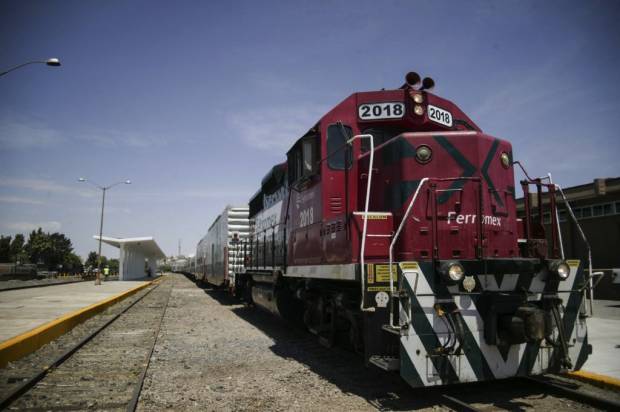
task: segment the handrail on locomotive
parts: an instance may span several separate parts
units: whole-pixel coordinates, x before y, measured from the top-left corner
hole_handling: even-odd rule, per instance
[[[564,260],[564,255],[562,235],[560,229],[558,211],[556,201],[556,189],[560,194],[564,204],[586,247],[588,255],[588,277],[587,282],[582,289],[589,304],[589,317],[593,316],[593,309],[594,289],[603,277],[604,272],[593,272],[592,257],[591,246],[568,201],[560,185],[553,183],[550,172],[547,177],[531,178],[522,164],[518,161],[513,161],[512,165],[518,165],[526,177],[521,183],[523,189],[524,197],[525,221],[526,241],[531,239],[532,216],[529,199],[529,185],[535,185],[537,189],[538,222],[539,226],[543,224],[544,211],[542,197],[542,188],[547,187],[549,199],[552,235],[552,250],[557,257],[559,245],[559,255]],[[543,180],[548,180],[550,183],[543,183]],[[594,284],[594,277],[599,279]]]
[[[463,177],[437,178],[425,177],[420,181],[401,221],[397,230],[394,234],[389,249],[389,263],[390,303],[391,307],[390,314],[390,327],[396,330],[401,328],[394,324],[394,284],[393,261],[393,249],[408,218],[422,188],[428,182],[435,182],[454,181],[467,180],[477,182],[479,193],[482,189],[481,180],[479,177]],[[477,226],[477,240],[478,244],[476,248],[478,257],[482,258],[482,228],[480,222],[482,222],[482,205],[479,203],[476,211],[479,224]],[[431,190],[433,193],[433,212],[432,216],[433,222],[433,233],[434,237],[433,248],[433,256],[436,257],[438,252],[438,248],[435,235],[436,231],[436,223],[437,219],[436,206],[436,186],[432,185]]]
[[[373,312],[375,307],[367,308],[364,307],[365,279],[365,251],[367,232],[369,203],[371,188],[372,174],[373,168],[375,147],[374,144],[374,136],[371,134],[360,134],[362,135],[357,135],[347,140],[346,144],[350,144],[357,139],[367,138],[370,142],[370,146],[368,178],[366,190],[362,238],[360,257],[361,269],[361,295],[360,310]]]

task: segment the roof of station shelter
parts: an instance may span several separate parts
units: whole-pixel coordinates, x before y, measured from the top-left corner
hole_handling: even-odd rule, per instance
[[[118,238],[102,236],[101,241],[109,245],[119,248],[124,245],[135,247],[139,248],[144,254],[159,259],[167,257],[155,241],[153,237]],[[99,240],[99,235],[92,236],[97,240]]]

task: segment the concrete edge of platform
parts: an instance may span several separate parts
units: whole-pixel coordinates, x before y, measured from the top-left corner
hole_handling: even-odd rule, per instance
[[[162,279],[162,276],[156,279],[110,297],[86,307],[67,314],[40,326],[0,343],[0,368],[5,367],[8,363],[19,359],[35,351],[44,345],[61,336],[69,331],[81,323],[112,305],[128,297]]]
[[[573,372],[568,372],[567,376],[584,381],[595,384],[609,386],[620,389],[620,379],[615,378],[600,374],[584,371],[575,371]]]

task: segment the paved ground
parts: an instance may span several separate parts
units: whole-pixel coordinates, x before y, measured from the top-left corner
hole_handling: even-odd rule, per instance
[[[84,282],[25,289],[4,291],[0,292],[0,343],[76,310],[83,308],[145,283],[141,281],[131,282],[123,282],[119,281],[105,282],[98,286],[92,282]]]
[[[69,283],[73,283],[79,281],[91,281],[91,279],[83,280],[82,276],[67,276],[67,277],[32,279],[28,279],[24,280],[22,279],[0,280],[0,291],[43,286],[44,285],[49,285]],[[118,280],[118,276],[109,276],[103,281],[114,281]]]
[[[593,353],[584,366],[583,370],[620,379],[620,301],[604,301],[594,300],[594,317],[588,320],[588,334],[590,342],[593,347]]]
[[[23,288],[32,286],[36,286],[46,284],[52,285],[53,284],[58,284],[74,282],[81,280],[78,276],[72,276],[70,277],[49,278],[37,279],[14,279],[6,280],[0,278],[0,291],[12,289],[17,288]]]

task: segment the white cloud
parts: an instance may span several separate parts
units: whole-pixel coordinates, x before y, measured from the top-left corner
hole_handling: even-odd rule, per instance
[[[201,199],[224,199],[224,201],[239,199],[246,199],[253,189],[247,188],[237,188],[233,189],[217,188],[191,189],[178,188],[173,191],[135,191],[123,193],[118,195],[119,198],[123,198],[123,201],[144,202],[158,202],[167,201],[176,202],[180,199],[186,199],[190,200]],[[106,211],[108,210],[106,206]]]
[[[177,196],[185,198],[210,199],[228,199],[242,197],[247,197],[251,190],[246,190],[189,190],[181,191],[175,195]]]
[[[44,202],[39,200],[28,198],[21,197],[17,196],[0,196],[0,203],[26,204],[37,205],[41,205],[46,203]]]
[[[132,148],[139,148],[162,147],[167,145],[169,141],[166,137],[153,135],[147,135],[142,133],[111,130],[96,130],[81,134],[74,139],[87,142],[103,148],[114,148],[120,146]]]
[[[145,134],[141,132],[112,130],[104,130],[89,128],[85,130],[60,130],[33,118],[25,117],[9,113],[2,113],[0,117],[0,151],[7,150],[25,150],[46,149],[69,143],[84,142],[103,148],[114,148],[119,146],[133,148],[165,147],[172,139],[165,136]]]
[[[55,232],[59,231],[62,226],[60,222],[56,221],[47,221],[45,222],[14,222],[6,223],[1,226],[3,226],[10,231],[17,233],[23,233],[28,232],[42,228],[43,231],[50,232]]]
[[[66,140],[60,132],[49,128],[34,121],[27,123],[18,122],[14,120],[9,120],[5,118],[0,121],[0,150],[46,149],[61,143]]]
[[[305,107],[267,107],[233,115],[229,117],[229,122],[245,142],[252,147],[267,150],[288,150],[292,144],[317,122],[325,112],[327,108],[320,105],[309,105]]]
[[[4,177],[0,177],[0,187],[7,187],[28,190],[38,192],[61,194],[77,194],[84,197],[91,197],[95,194],[91,191],[83,190],[83,188],[77,187],[77,182],[75,187],[60,184],[51,180],[37,179],[22,178]]]
[[[529,114],[538,115],[542,113],[553,113],[557,108],[558,103],[571,99],[582,100],[589,94],[594,93],[588,88],[578,87],[573,73],[564,69],[573,65],[580,59],[584,51],[590,46],[582,39],[575,39],[542,60],[539,64],[521,72],[516,77],[514,70],[510,69],[501,75],[494,81],[490,81],[485,87],[488,92],[470,114],[473,119],[483,119],[488,118],[500,122],[507,122],[514,118],[515,114],[526,112]]]

